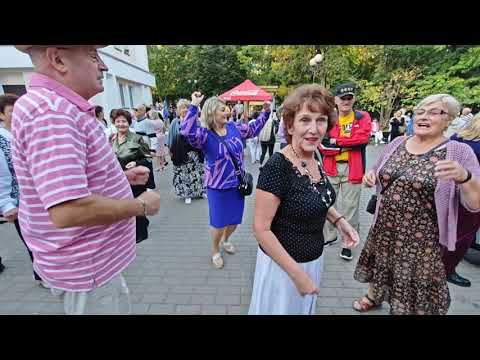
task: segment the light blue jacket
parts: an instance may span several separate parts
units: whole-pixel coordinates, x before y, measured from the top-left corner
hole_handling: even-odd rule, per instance
[[[17,207],[18,207],[18,186],[16,182],[16,179],[11,172],[12,165],[7,160],[10,156],[10,147],[11,133],[1,127],[0,132],[0,213],[3,214]]]

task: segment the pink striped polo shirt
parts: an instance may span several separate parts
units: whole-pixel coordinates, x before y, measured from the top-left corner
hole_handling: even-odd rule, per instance
[[[110,225],[73,227],[64,229],[56,228],[49,219],[48,208],[70,200],[82,198],[95,194],[117,199],[129,199],[133,197],[129,183],[104,135],[101,125],[95,118],[92,105],[72,90],[44,75],[34,74],[30,79],[28,91],[14,105],[12,125],[12,157],[20,189],[19,222],[26,242],[33,253],[35,271],[52,287],[69,291],[88,291],[107,282],[123,270],[134,260],[136,252],[135,231],[135,217]]]

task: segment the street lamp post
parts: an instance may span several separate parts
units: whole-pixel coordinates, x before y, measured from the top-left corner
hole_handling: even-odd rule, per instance
[[[197,90],[196,88],[198,80],[195,79],[195,80],[188,79],[188,81],[189,85],[193,84],[193,90],[191,91],[195,91]]]
[[[310,59],[309,64],[311,66],[313,74],[313,82],[315,82],[315,79],[318,71],[319,71],[322,64],[324,58],[323,54],[321,54],[319,53]]]

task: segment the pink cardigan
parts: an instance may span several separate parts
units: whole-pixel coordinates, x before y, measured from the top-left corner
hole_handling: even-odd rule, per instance
[[[439,229],[439,243],[447,247],[449,251],[454,251],[456,246],[457,236],[458,206],[460,201],[463,206],[470,212],[480,212],[480,209],[472,209],[465,203],[460,195],[459,187],[452,181],[438,180],[434,196]],[[465,169],[470,171],[475,177],[480,178],[480,165],[473,151],[468,145],[455,141],[451,141],[446,144],[447,150],[446,159],[459,162]],[[376,163],[372,169],[376,171],[377,180],[379,175],[380,170],[397,148],[405,139],[404,137],[398,137],[385,147]],[[380,192],[381,188],[378,181],[376,187],[377,199],[377,207],[372,225],[376,223],[381,197]]]

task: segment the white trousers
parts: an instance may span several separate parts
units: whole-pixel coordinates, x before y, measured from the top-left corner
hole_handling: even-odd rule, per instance
[[[257,137],[252,139],[247,139],[247,145],[250,151],[251,161],[252,165],[255,161],[260,161],[261,153],[261,146],[259,141]]]

